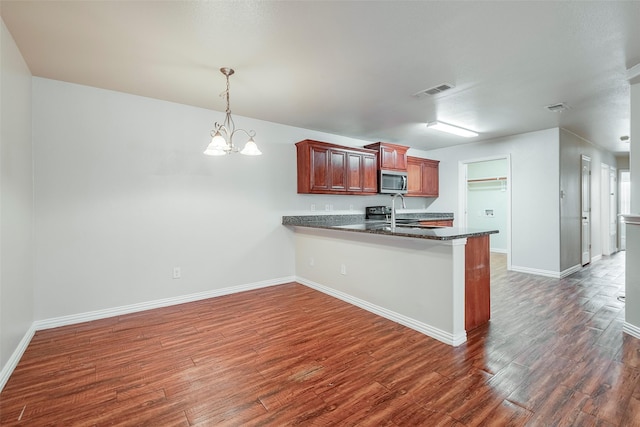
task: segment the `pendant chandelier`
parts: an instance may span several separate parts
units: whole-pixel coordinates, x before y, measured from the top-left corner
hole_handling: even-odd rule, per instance
[[[240,154],[256,156],[262,154],[258,148],[254,140],[255,134],[253,130],[247,131],[243,129],[235,129],[235,125],[231,115],[229,96],[230,90],[229,77],[234,74],[234,70],[230,68],[220,68],[220,72],[226,76],[226,90],[219,95],[226,98],[226,114],[224,122],[221,124],[217,122],[214,125],[214,129],[210,132],[212,139],[204,152],[205,155],[220,156],[239,152]],[[235,146],[233,142],[233,138],[236,132],[241,132],[247,135],[249,138],[242,150]]]

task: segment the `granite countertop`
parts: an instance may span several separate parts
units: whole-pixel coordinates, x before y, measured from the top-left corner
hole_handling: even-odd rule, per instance
[[[452,214],[409,214],[412,216],[399,216],[398,219],[403,220],[401,224],[397,224],[395,230],[391,232],[391,226],[384,220],[365,220],[364,215],[355,215],[317,215],[283,216],[282,221],[283,225],[336,230],[350,232],[355,232],[437,240],[450,240],[496,234],[499,230],[491,230],[435,226],[421,226],[417,223],[421,220],[454,219]],[[411,224],[411,220],[415,220],[415,224]]]

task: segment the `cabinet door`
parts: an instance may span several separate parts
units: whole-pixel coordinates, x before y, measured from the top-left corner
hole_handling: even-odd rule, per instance
[[[407,189],[409,195],[414,194],[422,194],[422,167],[421,163],[409,160],[407,163],[407,170],[408,176]]]
[[[297,181],[299,194],[339,194],[368,195],[377,193],[377,176],[378,156],[377,152],[369,149],[364,149],[345,147],[313,140],[304,140],[295,144],[297,152]]]
[[[363,154],[362,158],[363,160],[363,192],[368,193],[377,193],[378,188],[377,163],[377,157],[374,155]]]
[[[310,187],[310,191],[325,191],[330,189],[329,184],[329,148],[310,146],[310,166],[309,171],[311,180]]]
[[[434,197],[439,197],[439,166],[438,162],[432,161],[422,163],[422,193],[427,196]]]
[[[330,159],[330,175],[329,188],[333,191],[346,191],[347,187],[347,152],[330,149],[329,151]]]
[[[348,183],[347,187],[348,191],[362,191],[364,184],[364,176],[363,159],[361,154],[357,153],[347,153],[347,165]]]
[[[390,146],[380,145],[380,157],[381,155],[380,165],[381,169],[401,170],[403,171],[407,169],[407,162],[406,149],[400,149],[394,146]]]
[[[347,172],[348,180],[347,191],[352,192],[373,193],[377,193],[377,159],[375,155],[371,155],[349,152],[347,155]]]
[[[406,170],[408,165],[407,161],[407,157],[406,153],[407,149],[396,149],[395,162],[395,169],[404,171]]]
[[[408,196],[431,197],[439,197],[439,162],[434,160],[414,157],[407,157],[408,186]]]
[[[380,157],[381,155],[380,161],[381,169],[396,169],[396,158],[397,152],[394,148],[385,146],[380,146]]]

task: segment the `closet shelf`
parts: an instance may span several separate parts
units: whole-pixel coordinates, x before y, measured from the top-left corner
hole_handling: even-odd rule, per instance
[[[483,182],[491,182],[506,181],[507,179],[507,177],[491,177],[489,178],[469,179],[467,181],[468,183]]]

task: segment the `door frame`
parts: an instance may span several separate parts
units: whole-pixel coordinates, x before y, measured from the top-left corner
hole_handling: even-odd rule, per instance
[[[609,209],[609,243],[611,251],[611,254],[618,252],[618,230],[617,226],[618,186],[618,177],[617,170],[614,166],[610,166],[609,173],[609,187],[610,193],[608,201]],[[615,236],[612,241],[611,230],[611,226],[613,223],[613,232]]]
[[[512,218],[511,220],[512,210],[511,183],[512,176],[511,165],[511,154],[506,154],[472,159],[462,160],[458,162],[458,226],[462,227],[466,227],[468,222],[467,201],[467,165],[473,163],[498,160],[507,160],[507,180],[506,184],[507,200],[507,204],[506,208],[507,212],[507,234],[506,238],[507,246],[507,270],[512,270],[512,264],[511,260],[512,256]]]
[[[610,235],[610,196],[612,190],[610,187],[610,166],[604,163],[601,163],[600,176],[601,185],[600,189],[601,195],[600,193],[601,202],[600,207],[601,211],[600,216],[601,220],[600,229],[602,251],[602,255],[609,256],[614,252],[614,249],[610,247],[611,240]]]
[[[591,201],[592,197],[591,190],[592,186],[591,182],[592,176],[592,161],[590,156],[582,154],[580,161],[580,188],[581,188],[579,224],[580,234],[580,253],[581,265],[585,266],[591,263],[592,250],[591,243],[592,242],[591,235]],[[588,173],[585,175],[585,166],[588,165]],[[585,260],[585,253],[588,258]]]
[[[630,209],[629,211],[624,210],[622,204],[624,199],[623,195],[630,197],[630,191],[623,191],[622,187],[624,182],[630,182],[630,180],[622,181],[623,173],[625,176],[628,174],[630,178],[630,171],[629,167],[624,169],[618,169],[617,177],[618,179],[617,185],[618,195],[617,206],[618,210],[617,231],[617,236],[618,248],[621,252],[626,250],[626,225],[622,219],[619,215],[626,214],[630,213]]]

